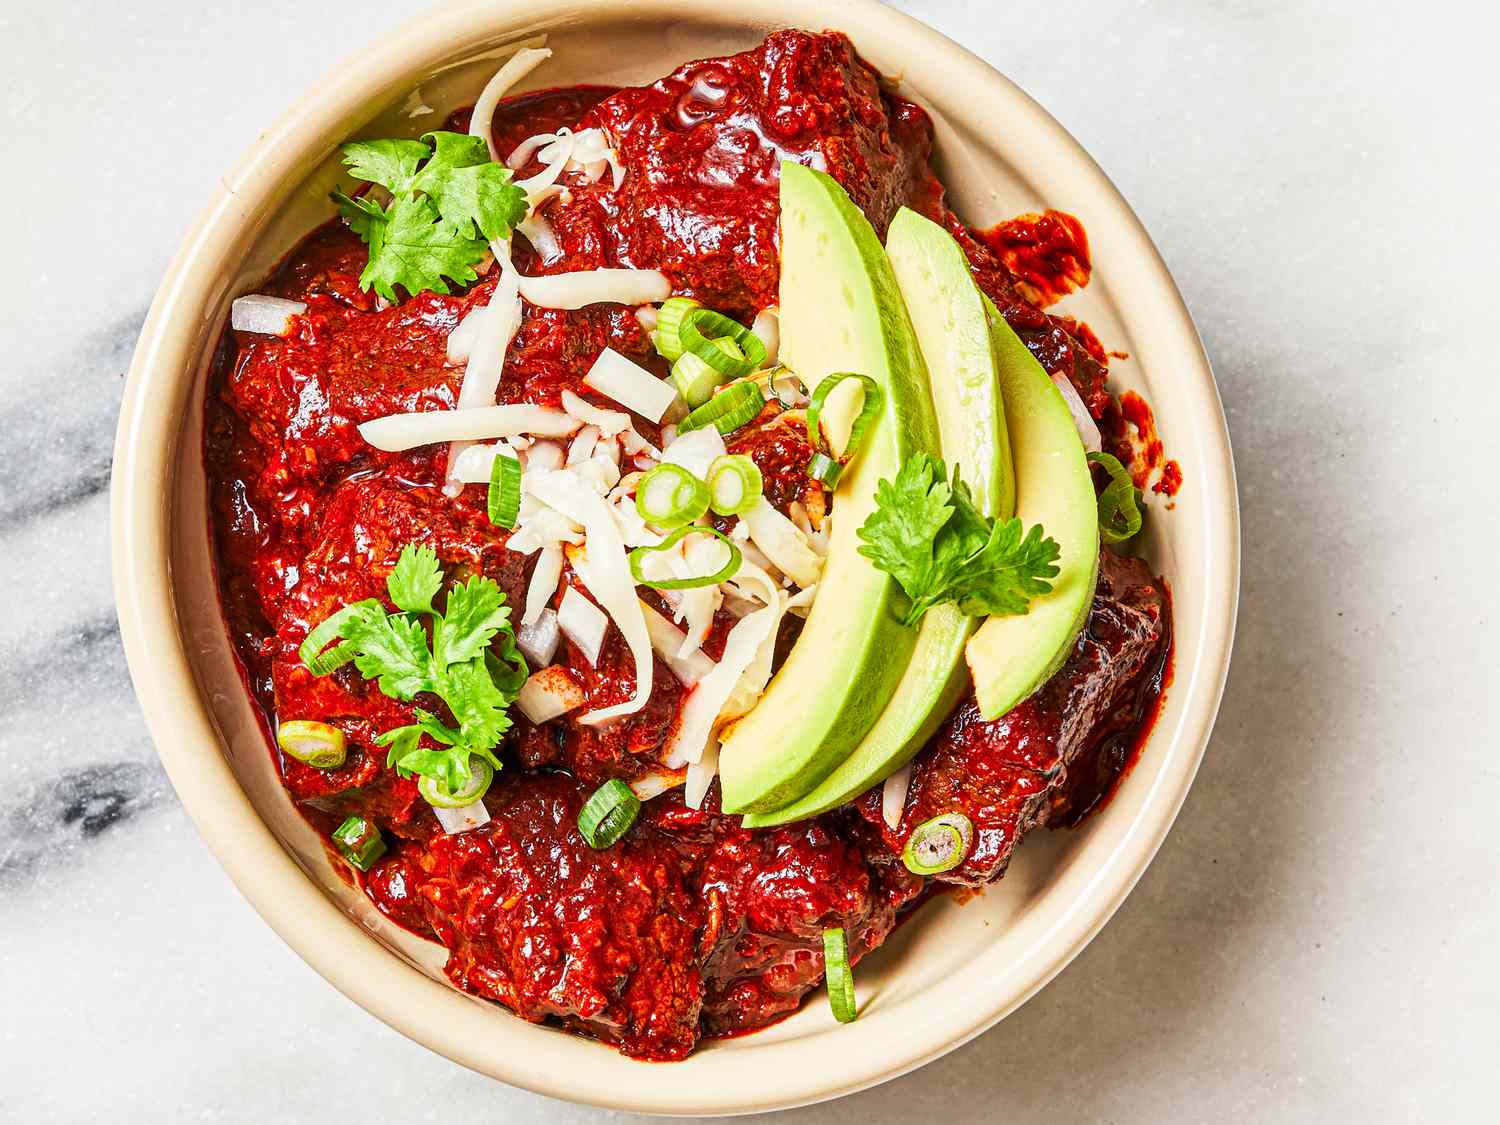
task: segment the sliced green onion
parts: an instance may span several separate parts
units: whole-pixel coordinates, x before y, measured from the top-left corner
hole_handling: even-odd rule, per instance
[[[629,553],[630,570],[636,583],[658,589],[686,589],[710,586],[726,581],[737,573],[742,563],[742,553],[732,541],[712,527],[694,524],[674,530],[660,545],[637,547]],[[715,537],[729,548],[729,559],[720,570],[710,575],[665,579],[646,578],[643,573],[643,564],[647,555],[672,549],[685,537],[692,534],[703,534]]]
[[[514,527],[518,516],[521,496],[521,467],[518,459],[503,450],[494,457],[488,489],[487,504],[488,517],[492,524],[509,529]]]
[[[446,782],[441,779],[425,775],[420,776],[418,783],[419,794],[433,807],[448,809],[464,808],[480,799],[492,783],[495,769],[483,758],[471,757],[468,762],[468,780],[458,792],[451,791]]]
[[[343,731],[326,723],[309,720],[290,720],[279,724],[276,734],[278,746],[287,754],[297,760],[318,769],[332,769],[341,766],[346,758],[346,740]]]
[[[821,483],[831,490],[836,488],[843,471],[843,466],[829,455],[822,452],[816,452],[810,460],[808,466],[808,475]]]
[[[348,862],[362,872],[368,872],[373,865],[386,851],[386,846],[378,828],[370,822],[358,816],[350,816],[332,833],[332,840],[335,846]]]
[[[847,938],[844,928],[828,928],[823,933],[826,987],[834,1017],[840,1023],[851,1023],[857,1018],[857,1005],[852,973],[849,961]]]
[[[740,454],[719,456],[709,467],[706,481],[710,497],[710,508],[721,516],[739,515],[755,507],[763,494],[763,476],[751,457]]]
[[[758,385],[764,379],[765,388],[783,409],[794,409],[802,404],[801,399],[806,395],[806,390],[800,379],[789,368],[779,366],[770,369],[755,378]]]
[[[640,800],[625,782],[613,778],[596,790],[579,812],[578,828],[586,843],[592,848],[600,850],[610,847],[623,837],[637,818],[641,805]]]
[[[968,856],[973,837],[973,824],[963,813],[944,813],[919,825],[914,829],[903,850],[903,863],[913,873],[926,876],[953,869],[963,863]]]
[[[822,434],[819,424],[821,412],[829,395],[840,384],[849,379],[857,379],[864,386],[864,396],[860,411],[853,423],[841,459],[846,464],[857,452],[869,427],[879,414],[883,405],[883,391],[879,384],[869,376],[850,372],[836,372],[825,377],[813,392],[806,410],[806,425],[810,443],[816,451],[832,453]]]
[[[709,491],[703,482],[683,467],[668,462],[652,468],[637,482],[635,500],[636,511],[645,521],[663,529],[672,529],[693,523],[707,511],[710,501]]]
[[[678,332],[684,353],[696,355],[728,378],[735,378],[752,373],[764,365],[767,358],[766,346],[749,328],[719,313],[701,307],[690,311],[682,318]],[[732,351],[724,346],[728,341],[737,346]]]
[[[345,643],[323,651],[328,645],[340,638],[343,626],[352,617],[367,611],[372,606],[379,607],[379,603],[371,598],[345,607],[330,616],[310,632],[298,650],[299,660],[316,676],[326,676],[351,660],[354,654],[353,646]]]
[[[684,352],[680,336],[681,323],[686,314],[700,307],[700,302],[688,297],[673,297],[662,303],[657,312],[657,320],[653,340],[658,352],[670,361],[676,361]]]
[[[678,425],[678,433],[682,434],[712,424],[723,434],[729,434],[756,418],[764,407],[765,399],[759,387],[750,381],[733,385],[714,395],[687,415]]]
[[[1109,475],[1109,483],[1098,496],[1098,517],[1101,539],[1107,543],[1118,543],[1130,539],[1140,531],[1143,517],[1140,508],[1140,495],[1129,472],[1116,457],[1104,452],[1091,452],[1086,455],[1089,463],[1099,465]]]
[[[714,391],[724,380],[724,376],[716,369],[695,355],[688,353],[679,357],[672,365],[671,376],[679,394],[690,407],[699,406],[708,401]]]

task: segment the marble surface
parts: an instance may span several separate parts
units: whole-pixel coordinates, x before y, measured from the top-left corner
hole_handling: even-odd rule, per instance
[[[1215,362],[1236,446],[1244,517],[1244,590],[1236,655],[1216,737],[1177,826],[1134,894],[1084,955],[1023,1010],[961,1051],[883,1089],[786,1116],[805,1121],[1493,1121],[1494,1062],[1500,1051],[1500,912],[1493,827],[1500,797],[1494,429],[1500,410],[1493,339],[1500,161],[1495,154],[1494,14],[1475,5],[1301,0],[1053,0],[1019,25],[986,0],[916,0],[903,5],[993,61],[1052,110],[1087,146],[1139,210],[1175,272]],[[0,10],[7,231],[0,282],[0,549],[7,596],[0,654],[0,1121],[405,1120],[597,1121],[603,1114],[509,1089],[429,1054],[362,1013],[307,968],[246,906],[199,841],[158,766],[127,682],[108,581],[106,492],[112,429],[132,341],[168,256],[221,173],[334,54],[356,49],[409,13],[411,3],[263,0],[245,9],[163,0],[114,5],[58,0]]]

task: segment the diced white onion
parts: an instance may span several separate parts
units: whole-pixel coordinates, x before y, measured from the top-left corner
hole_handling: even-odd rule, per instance
[[[469,445],[462,450],[449,470],[449,479],[468,484],[489,482],[493,471],[493,464],[496,456],[507,456],[517,460],[516,454],[502,443]]]
[[[604,348],[582,382],[654,423],[658,423],[677,396],[677,391],[669,381],[660,379],[647,370],[610,348]]]
[[[635,314],[638,322],[643,330],[649,333],[656,329],[658,321],[658,310],[654,305],[646,304],[636,309]]]
[[[597,269],[520,278],[520,291],[525,300],[541,308],[574,310],[598,303],[617,303],[635,306],[664,300],[671,295],[671,285],[664,274],[656,270],[603,268]]]
[[[632,653],[635,666],[635,692],[627,702],[589,712],[579,721],[595,725],[642,710],[650,696],[654,665],[652,650],[623,543],[608,504],[576,468],[527,474],[528,486],[535,496],[585,527],[586,550],[569,550],[569,558],[578,577],[617,625]]]
[[[706,479],[709,468],[715,459],[726,454],[727,450],[721,434],[715,426],[704,426],[677,437],[664,447],[661,460],[665,463],[675,464],[687,470],[700,479]]]
[[[522,619],[523,628],[529,628],[537,624],[544,614],[552,614],[555,622],[555,613],[547,607],[557,588],[563,568],[563,552],[561,546],[549,546],[541,548],[528,585],[525,610]]]
[[[578,420],[563,412],[528,404],[509,404],[449,411],[425,411],[391,415],[362,423],[359,427],[360,434],[371,446],[390,452],[398,452],[424,445],[442,442],[485,440],[527,434],[548,437],[564,437],[574,434],[581,425]]]
[[[817,583],[821,570],[822,561],[812,549],[806,538],[797,526],[762,497],[759,503],[741,517],[748,528],[752,540],[771,562],[800,586],[805,587]]]
[[[280,336],[285,335],[293,318],[306,312],[306,303],[260,294],[253,294],[236,298],[231,305],[231,326],[233,330]]]
[[[700,809],[713,780],[717,775],[720,745],[718,738],[711,734],[698,761],[689,764],[687,768],[683,801],[687,807],[696,810]]]
[[[894,830],[899,824],[903,812],[913,766],[909,763],[885,779],[882,790],[882,816],[888,827]]]
[[[650,800],[684,784],[688,771],[680,770],[660,770],[645,774],[627,783],[637,799],[644,802]]]
[[[539,668],[551,663],[559,644],[560,632],[557,613],[549,608],[543,608],[532,623],[522,622],[516,633],[517,645],[531,668]]]
[[[651,606],[642,601],[641,606],[652,647],[683,686],[692,687],[714,668],[715,662],[699,649],[686,656],[680,655],[685,638],[685,634]]]
[[[595,426],[604,437],[613,438],[631,425],[630,419],[627,414],[594,406],[572,391],[564,389],[561,394],[561,403],[564,410],[585,423]]]
[[[585,698],[583,690],[574,680],[566,667],[559,665],[549,665],[532,674],[526,681],[517,697],[517,705],[531,722],[538,725],[556,718],[583,705]]]
[[[1074,421],[1085,449],[1091,452],[1099,452],[1102,448],[1102,435],[1097,425],[1070,379],[1064,373],[1058,372],[1051,376],[1053,382],[1057,387],[1063,398]]]
[[[644,438],[635,429],[628,429],[621,434],[620,440],[626,452],[632,455],[639,456],[643,455],[657,461],[662,455],[661,451]]]
[[[488,82],[477,99],[471,117],[469,135],[481,137],[486,141],[492,160],[499,162],[501,157],[495,147],[492,134],[493,115],[497,105],[506,92],[552,54],[550,49],[520,48]]]
[[[608,615],[574,587],[570,586],[565,592],[557,612],[558,624],[562,632],[580,649],[590,665],[596,666],[602,649],[609,622]]]
[[[776,363],[779,347],[779,309],[775,306],[770,306],[758,313],[751,326],[752,333],[761,340],[766,350],[768,366]]]
[[[481,799],[461,808],[447,808],[432,806],[432,810],[447,835],[455,835],[488,824],[491,818],[486,807]]]

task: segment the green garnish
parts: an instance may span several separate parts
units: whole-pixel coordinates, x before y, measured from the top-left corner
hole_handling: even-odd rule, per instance
[[[357,816],[349,816],[331,835],[332,841],[343,857],[361,872],[368,872],[373,865],[387,850],[381,833],[373,823]]]
[[[848,1023],[857,1019],[857,1004],[849,958],[846,932],[842,927],[825,929],[823,933],[825,980],[831,1008],[837,1022]]]
[[[487,495],[487,516],[494,525],[509,529],[514,528],[519,514],[521,495],[521,481],[522,473],[519,461],[516,457],[504,452],[498,452],[493,460]]]
[[[1107,543],[1119,543],[1132,538],[1142,527],[1141,494],[1136,488],[1129,472],[1116,457],[1104,452],[1089,452],[1086,456],[1090,465],[1098,465],[1108,474],[1109,482],[1098,495],[1098,521],[1102,540]]]
[[[917,826],[907,840],[902,856],[904,865],[915,874],[929,876],[955,868],[967,860],[974,834],[972,821],[963,813],[951,812],[932,818]]]
[[[470,758],[473,754],[497,769],[501,763],[492,751],[512,723],[507,711],[527,679],[528,669],[518,649],[503,591],[488,577],[472,576],[449,591],[443,613],[432,606],[443,585],[443,575],[431,548],[407,544],[387,582],[389,596],[401,612],[388,613],[378,599],[368,599],[340,610],[337,637],[337,652],[347,655],[366,678],[375,679],[382,693],[407,702],[424,692],[440,697],[458,726],[449,726],[435,714],[414,707],[417,722],[385,732],[375,742],[389,748],[387,765],[405,777],[416,775],[441,780],[451,792],[458,792],[471,782]],[[319,663],[319,653],[303,653],[303,661],[316,676],[333,670]],[[444,749],[428,749],[418,745],[424,733]],[[421,619],[429,617],[431,641]],[[497,640],[501,643],[498,656],[491,646]]]
[[[318,769],[333,769],[342,765],[346,758],[346,738],[342,731],[326,723],[310,720],[289,720],[279,724],[276,734],[277,745],[289,756]]]
[[[732,578],[739,570],[743,561],[742,551],[727,537],[710,526],[694,524],[677,528],[658,545],[646,545],[630,550],[628,560],[632,576],[636,583],[657,589],[676,590],[715,586]],[[659,579],[648,578],[643,572],[644,560],[648,555],[672,550],[683,538],[695,534],[706,535],[718,539],[728,550],[726,561],[719,570],[711,574],[681,578]]]
[[[525,191],[513,183],[511,169],[492,161],[484,139],[440,130],[425,134],[421,140],[356,141],[343,145],[344,161],[354,178],[384,186],[392,195],[387,207],[367,195],[355,199],[337,190],[331,194],[347,224],[370,247],[369,260],[360,278],[359,285],[395,303],[397,285],[411,294],[429,290],[448,294],[446,278],[463,285],[475,280],[489,240],[508,237],[512,229],[525,218],[529,206]]]
[[[863,543],[858,552],[897,580],[913,604],[903,622],[911,626],[933,605],[951,601],[967,616],[1020,615],[1027,613],[1030,599],[1051,591],[1061,549],[1055,540],[1043,537],[1042,527],[1034,526],[1024,536],[1020,519],[989,521],[975,507],[969,490],[954,471],[950,484],[943,461],[923,453],[906,462],[893,480],[880,480],[876,492],[877,506],[857,533]]]
[[[628,785],[619,779],[611,779],[595,791],[581,809],[578,816],[578,828],[586,843],[595,850],[602,850],[610,847],[623,837],[636,820],[642,803]]]

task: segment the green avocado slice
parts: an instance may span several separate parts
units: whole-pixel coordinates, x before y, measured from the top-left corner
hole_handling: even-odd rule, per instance
[[[884,390],[885,406],[835,492],[831,541],[816,599],[798,641],[753,710],[725,731],[719,763],[723,810],[731,813],[764,812],[781,808],[805,795],[848,757],[884,711],[907,667],[918,631],[901,623],[899,585],[858,553],[857,530],[874,508],[875,485],[915,454],[938,450],[938,436],[922,358],[888,259],[871,225],[833,178],[788,161],[781,166],[780,358],[812,388],[831,372],[852,371],[872,377]],[[831,434],[847,434],[857,396],[840,388],[831,395],[826,413]]]
[[[926,362],[944,458],[972,488],[976,506],[985,517],[1007,519],[1014,513],[1015,482],[993,341],[984,297],[974,282],[962,249],[942,227],[903,207],[888,228],[886,249]],[[923,616],[911,660],[889,704],[859,746],[806,797],[774,811],[745,817],[746,827],[765,827],[811,817],[849,801],[905,765],[924,744],[970,686],[963,651],[979,622],[945,603],[930,610]]]
[[[1026,615],[987,618],[969,642],[965,652],[983,718],[998,719],[1048,680],[1063,665],[1088,617],[1097,578],[1100,543],[1096,496],[1082,441],[1060,391],[992,304],[987,302],[1008,426],[1017,486],[1016,512],[1027,529],[1037,523],[1060,545],[1059,573],[1052,581],[1052,592],[1032,600]]]

